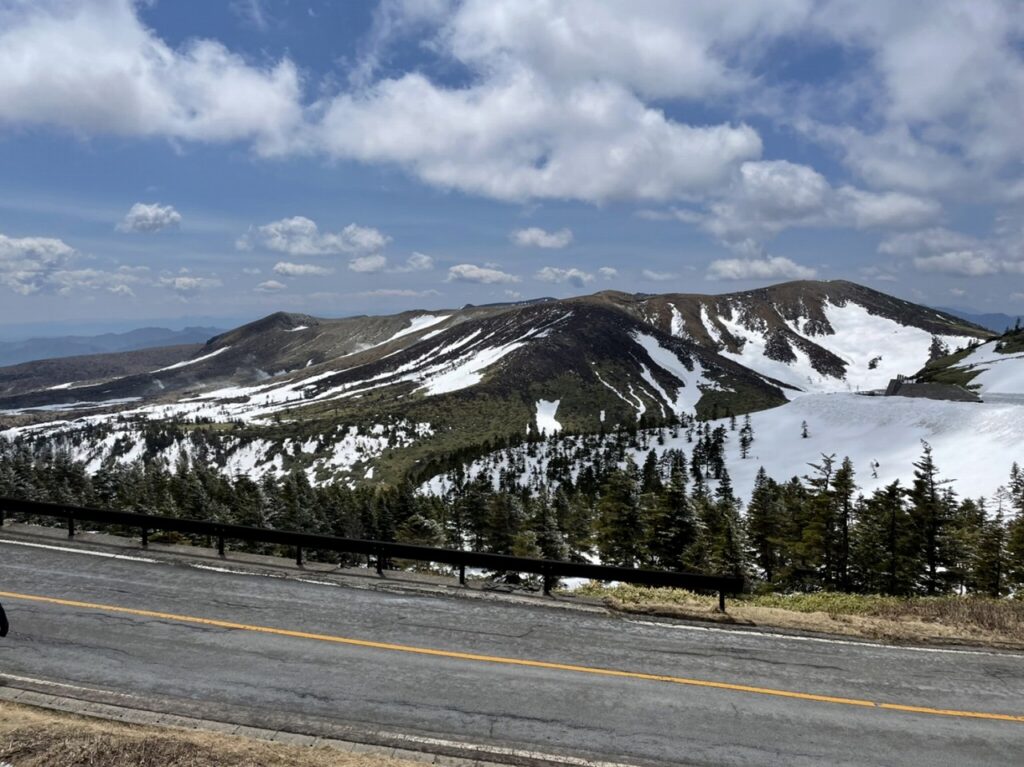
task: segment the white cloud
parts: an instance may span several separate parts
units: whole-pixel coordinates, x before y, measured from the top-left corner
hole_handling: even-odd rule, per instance
[[[1021,247],[1021,233],[1011,225],[999,224],[993,236],[982,238],[939,227],[905,233],[888,238],[879,245],[878,251],[884,254],[912,259],[911,263],[917,271],[949,274],[967,277],[983,277],[1002,273],[1011,274],[1024,273],[1024,254]]]
[[[797,227],[850,227],[860,229],[917,227],[937,217],[942,209],[937,202],[900,192],[874,192],[847,186],[833,188],[825,177],[810,167],[781,160],[743,162],[733,183],[724,194],[704,211],[679,208],[673,212],[677,219],[697,225],[734,249],[748,255],[761,254],[763,242],[787,229]]]
[[[322,276],[331,274],[333,270],[327,267],[317,265],[286,262],[278,262],[273,268],[274,272],[280,275],[289,276]]]
[[[121,267],[112,271],[93,268],[75,268],[75,262],[81,257],[76,250],[60,239],[41,237],[13,238],[0,234],[0,285],[24,296],[46,293],[68,295],[76,291],[105,291],[114,295],[133,296],[132,285],[143,283],[148,270],[144,267]]]
[[[617,269],[610,267],[600,267],[598,270],[599,275],[604,279],[609,280],[613,279],[617,277],[619,273]]]
[[[955,231],[940,227],[935,227],[927,229],[896,234],[887,238],[880,243],[878,251],[884,254],[899,256],[911,256],[956,250],[962,250],[979,246],[979,241],[975,238]]]
[[[679,276],[675,273],[661,272],[649,269],[643,269],[641,275],[648,280],[658,282],[667,282],[675,279]]]
[[[547,266],[541,269],[536,273],[535,278],[541,281],[551,283],[567,283],[576,287],[582,287],[594,280],[594,275],[583,271],[575,267],[567,269]]]
[[[536,247],[550,249],[560,249],[569,245],[573,239],[573,232],[567,228],[552,232],[536,227],[531,227],[513,231],[510,237],[515,244],[526,247]]]
[[[222,281],[217,278],[198,277],[186,274],[182,274],[174,276],[170,275],[162,276],[156,283],[160,286],[168,288],[183,297],[194,295],[200,292],[222,286]]]
[[[518,201],[533,198],[575,199],[596,202],[614,199],[663,200],[705,191],[724,182],[735,163],[760,155],[762,141],[749,125],[690,126],[669,120],[661,111],[644,106],[630,91],[613,82],[588,80],[563,93],[532,72],[516,68],[491,76],[464,88],[442,88],[417,73],[379,82],[364,92],[339,95],[327,106],[317,139],[328,154],[373,163],[396,163],[430,184],[503,200]]]
[[[973,277],[985,276],[995,274],[1001,271],[1002,267],[990,254],[979,251],[965,250],[963,251],[952,251],[937,255],[914,258],[913,262],[916,269],[920,271],[935,272]]]
[[[483,267],[471,264],[459,264],[449,268],[446,281],[451,282],[455,281],[488,284],[503,284],[516,283],[522,281],[519,277],[488,266]]]
[[[52,277],[54,273],[64,270],[75,255],[75,250],[60,239],[39,237],[13,238],[0,234],[0,283],[23,295],[29,295],[52,287]]]
[[[137,232],[152,233],[179,226],[182,220],[180,213],[172,206],[168,205],[135,203],[121,222],[117,224],[117,230],[124,232]]]
[[[710,263],[707,272],[708,279],[716,280],[729,280],[804,279],[812,279],[816,274],[814,269],[802,266],[785,257],[766,257],[762,258],[740,258],[715,260]]]
[[[429,271],[434,268],[434,259],[429,255],[418,252],[414,252],[406,261],[403,265],[395,267],[392,271],[400,273],[407,272]]]
[[[349,261],[348,268],[353,271],[363,273],[373,273],[383,271],[387,266],[387,259],[381,255],[377,254],[354,258]]]
[[[261,154],[277,154],[290,147],[303,122],[299,71],[288,58],[270,66],[253,66],[218,42],[194,37],[176,49],[159,38],[139,19],[136,4],[130,0],[40,0],[29,3],[4,4],[0,29],[0,122],[20,124],[48,124],[87,134],[110,133],[118,135],[205,141],[250,140]]]
[[[337,233],[321,232],[314,221],[301,215],[271,222],[251,230],[236,242],[237,248],[245,250],[259,246],[269,250],[295,256],[317,256],[347,253],[374,253],[387,245],[391,238],[374,228],[350,224]]]
[[[438,290],[430,289],[423,290],[382,288],[358,293],[357,295],[365,297],[424,297],[441,295]]]
[[[243,273],[247,275],[258,275],[262,273],[261,269],[257,267],[246,267],[242,269]]]
[[[275,280],[268,280],[257,285],[254,289],[256,292],[267,293],[272,293],[281,291],[286,289],[287,285]]]

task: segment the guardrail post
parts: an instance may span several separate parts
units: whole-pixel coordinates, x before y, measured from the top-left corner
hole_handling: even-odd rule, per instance
[[[543,574],[543,594],[546,596],[551,596],[551,592],[555,580],[551,573],[549,568],[545,567]]]
[[[459,582],[461,586],[466,586],[466,568],[465,564],[460,564],[459,569]]]
[[[68,518],[68,539],[75,537],[75,531],[74,518],[70,516]]]
[[[384,569],[383,550],[381,547],[377,547],[375,551],[376,561],[376,571],[379,576],[384,576]]]
[[[141,529],[141,544],[142,548],[148,548],[148,530],[144,525]]]
[[[218,544],[217,548],[219,557],[224,558],[225,556],[225,541],[222,533],[218,535]]]
[[[5,523],[5,512],[3,508],[4,507],[0,507],[0,527],[2,527]]]
[[[718,608],[720,612],[725,613],[725,591],[720,589],[719,592],[719,603]]]
[[[296,563],[298,567],[303,567],[303,551],[301,546],[296,546]]]

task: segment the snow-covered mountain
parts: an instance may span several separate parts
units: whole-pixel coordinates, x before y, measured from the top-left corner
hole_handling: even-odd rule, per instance
[[[972,403],[900,397],[870,397],[846,393],[808,394],[782,406],[750,415],[754,439],[745,458],[742,453],[738,432],[726,431],[724,462],[738,497],[748,500],[758,470],[763,466],[768,475],[780,482],[813,473],[810,464],[821,463],[822,455],[835,455],[837,462],[848,456],[855,466],[857,485],[867,493],[898,480],[909,488],[924,440],[932,447],[934,459],[943,477],[954,480],[951,487],[962,497],[992,497],[999,487],[1007,484],[1014,461],[1024,467],[1024,387],[1017,389],[1019,400]],[[565,471],[575,479],[596,457],[609,455],[609,447],[622,442],[617,435],[577,435],[498,450],[469,462],[461,473],[471,480],[485,475],[495,488],[515,483],[533,489],[553,486],[552,478]],[[668,450],[682,450],[689,460],[695,444],[685,428],[657,427],[632,436],[614,462],[622,465],[628,457],[641,466],[651,449],[660,457]],[[444,495],[453,486],[446,473],[437,474],[422,484],[425,491]],[[728,428],[729,418],[710,423]]]
[[[952,350],[989,338],[991,333],[953,317],[846,282],[801,282],[721,296],[686,295],[638,296],[607,292],[577,298],[337,320],[279,313],[215,337],[202,347],[178,350],[145,367],[126,355],[122,374],[109,362],[93,371],[85,358],[75,369],[57,368],[28,379],[22,375],[0,400],[0,428],[4,436],[41,446],[59,444],[97,468],[105,461],[161,456],[173,465],[183,457],[208,462],[230,472],[279,473],[301,468],[314,480],[381,478],[396,479],[412,468],[424,476],[439,457],[477,456],[515,436],[559,431],[597,432],[625,424],[654,424],[687,415],[709,418],[774,409],[807,393],[883,388],[891,376],[919,371],[937,346]],[[0,393],[10,376],[0,368]]]

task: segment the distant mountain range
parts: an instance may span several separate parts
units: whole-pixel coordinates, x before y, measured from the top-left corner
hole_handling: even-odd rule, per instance
[[[0,341],[0,367],[14,365],[29,361],[130,351],[149,348],[201,343],[224,331],[214,327],[187,327],[181,330],[172,330],[160,327],[144,327],[127,332],[85,336],[40,337],[21,341]]]
[[[64,448],[96,469],[108,461],[162,458],[172,466],[183,459],[254,476],[302,471],[312,482],[398,480],[411,474],[420,478],[503,444],[540,434],[601,432],[692,417],[711,418],[777,408],[798,397],[881,389],[897,374],[912,375],[925,365],[936,345],[953,351],[990,338],[994,334],[963,319],[844,281],[802,281],[725,295],[674,294],[636,295],[610,291],[575,298],[334,319],[280,312],[192,345],[27,363],[0,370],[0,431],[0,435],[42,447]]]
[[[1024,324],[1024,314],[1018,315],[1010,315],[1002,313],[978,313],[971,310],[935,307],[942,311],[964,319],[998,333],[1014,328],[1018,321]]]

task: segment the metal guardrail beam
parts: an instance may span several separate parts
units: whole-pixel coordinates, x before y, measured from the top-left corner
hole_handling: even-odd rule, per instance
[[[163,516],[97,509],[0,497],[0,527],[6,515],[14,513],[66,519],[69,537],[75,537],[75,520],[140,529],[143,548],[147,546],[150,531],[163,531],[205,536],[217,539],[219,555],[224,556],[227,541],[233,540],[291,547],[295,549],[297,564],[302,565],[304,551],[315,550],[364,555],[374,558],[378,574],[382,575],[390,560],[401,559],[450,565],[459,569],[460,582],[464,584],[466,567],[541,575],[544,579],[544,593],[549,594],[555,580],[561,577],[578,577],[601,581],[616,581],[640,585],[681,588],[719,594],[719,610],[725,610],[725,594],[739,594],[743,587],[743,578],[723,575],[711,575],[588,564],[361,539],[356,539]]]

